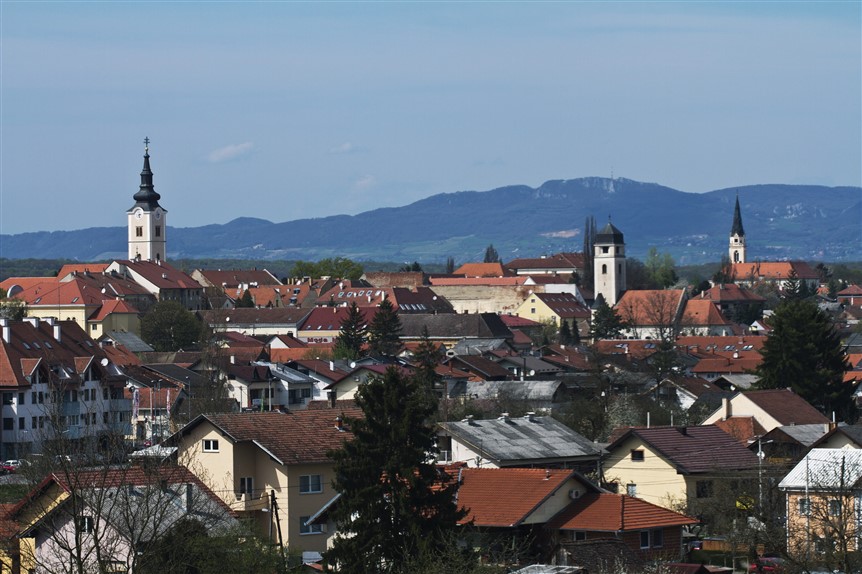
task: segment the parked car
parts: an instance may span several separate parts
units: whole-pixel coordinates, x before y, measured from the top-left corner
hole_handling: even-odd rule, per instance
[[[755,573],[780,574],[782,571],[782,558],[778,556],[764,555],[753,560],[749,566],[748,572]]]
[[[20,468],[22,461],[18,459],[12,459],[4,462],[3,464],[7,465],[16,469]]]
[[[0,465],[0,475],[5,475],[10,473],[14,473],[17,471],[17,467],[10,465],[6,462],[2,462]]]

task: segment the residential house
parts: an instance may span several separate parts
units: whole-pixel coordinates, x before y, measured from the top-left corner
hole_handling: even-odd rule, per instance
[[[606,447],[610,455],[602,462],[605,481],[629,495],[666,508],[689,503],[694,499],[711,497],[715,482],[729,480],[731,475],[742,471],[756,469],[759,460],[756,455],[718,427],[710,426],[632,428],[623,431]]]
[[[358,365],[354,368],[343,377],[324,387],[329,401],[350,401],[354,400],[359,387],[365,383],[371,378],[383,378],[388,368],[397,368],[403,375],[408,376],[412,375],[412,368],[397,365],[383,364],[371,364]]]
[[[444,364],[473,374],[472,380],[477,381],[500,381],[513,379],[514,377],[510,371],[495,361],[482,356],[466,355],[456,355],[445,360]]]
[[[750,290],[733,283],[718,284],[700,293],[692,300],[707,300],[713,302],[719,309],[723,316],[731,320],[753,314],[760,315],[765,305],[766,299]]]
[[[739,419],[749,419],[755,423],[750,436],[741,436],[737,434],[737,438],[742,441],[749,441],[757,435],[766,433],[780,426],[810,424],[827,425],[830,420],[808,403],[789,389],[774,389],[743,392],[738,392],[728,399],[722,400],[722,406],[706,417],[702,424],[707,425],[733,425]]]
[[[570,293],[532,293],[525,300],[519,308],[515,311],[515,315],[540,322],[549,322],[559,327],[566,321],[572,333],[577,333],[585,337],[589,333],[590,312],[576,296]]]
[[[251,520],[265,532],[276,526],[281,531],[284,546],[298,552],[324,552],[328,539],[334,534],[332,524],[307,525],[306,521],[332,498],[333,463],[328,456],[329,451],[339,447],[353,436],[343,422],[344,418],[361,416],[361,411],[352,406],[339,405],[335,408],[310,408],[305,410],[201,415],[187,425],[170,440],[178,446],[178,460],[200,471],[200,476],[210,489],[243,518]]]
[[[430,276],[429,281],[434,292],[445,299],[452,305],[455,312],[459,314],[474,314],[485,313],[502,314],[513,313],[535,287],[528,286],[529,277],[525,276],[503,277],[472,277]]]
[[[202,311],[200,315],[209,328],[216,332],[229,331],[236,331],[249,336],[269,336],[286,335],[297,336],[298,327],[309,314],[310,310],[294,308],[267,308],[263,309],[251,308],[238,308],[232,309]]]
[[[566,508],[547,523],[546,528],[557,533],[557,540],[561,547],[559,564],[586,565],[587,561],[580,551],[590,546],[584,543],[610,539],[621,540],[631,553],[643,562],[662,560],[678,560],[684,556],[683,539],[683,528],[699,523],[696,519],[628,495],[594,491],[584,493],[573,500]]]
[[[837,425],[830,423],[828,424],[797,424],[777,427],[766,433],[755,437],[750,442],[749,449],[762,455],[767,460],[775,464],[794,464],[800,460],[805,453],[827,435]]]
[[[836,449],[848,448],[851,449],[862,449],[862,425],[857,424],[853,425],[847,425],[840,424],[836,425],[830,425],[830,430],[819,438],[810,446],[813,448]]]
[[[254,269],[245,270],[197,269],[190,274],[193,279],[205,288],[216,288],[225,291],[229,289],[244,289],[261,285],[282,285],[278,278],[266,269]]]
[[[21,572],[61,572],[82,560],[84,572],[133,572],[140,563],[141,554],[181,520],[194,521],[214,536],[236,528],[238,523],[233,513],[199,478],[182,465],[147,466],[116,467],[79,471],[75,469],[50,474],[9,511],[9,515],[17,526],[15,534],[11,539],[11,553]]]
[[[575,252],[563,252],[537,258],[523,258],[515,259],[505,264],[505,270],[518,275],[542,275],[540,274],[569,276],[576,274],[583,277],[585,270],[585,261],[583,253]]]
[[[844,305],[856,307],[862,307],[862,286],[853,284],[837,292],[837,298],[839,303]]]
[[[400,287],[370,288],[365,286],[353,287],[340,283],[335,285],[328,291],[321,293],[317,303],[319,307],[328,306],[349,306],[353,301],[360,307],[378,307],[384,299],[388,299],[396,311],[400,314],[423,314],[454,313],[453,307],[445,298],[439,297],[431,288],[424,286],[417,287],[412,289]]]
[[[153,369],[137,365],[123,366],[123,374],[127,377],[128,381],[125,391],[125,397],[132,402],[132,417],[131,421],[133,439],[137,442],[144,442],[148,441],[152,444],[158,444],[165,438],[173,433],[170,419],[171,409],[176,401],[180,398],[183,386],[170,378],[162,375]]]
[[[453,275],[462,275],[466,277],[473,277],[477,278],[486,277],[502,277],[510,275],[504,268],[501,262],[486,262],[484,263],[467,263],[463,264],[458,268],[453,271]]]
[[[429,315],[413,314],[399,315],[402,327],[401,341],[405,343],[421,340],[426,327],[429,338],[432,342],[451,347],[462,340],[495,339],[511,340],[513,336],[511,331],[496,313],[477,313],[472,314],[445,314]]]
[[[339,335],[342,323],[348,316],[349,308],[345,306],[338,306],[334,307],[321,307],[313,309],[306,315],[298,326],[297,331],[293,333],[296,338],[306,343],[321,344],[333,344]],[[370,325],[378,307],[360,307],[360,312],[365,319],[365,325]]]
[[[614,308],[627,325],[623,332],[626,338],[641,339],[673,339],[681,332],[681,323],[687,297],[687,291],[683,289],[671,289],[667,290],[629,290],[624,293]]]
[[[497,419],[474,420],[471,416],[461,421],[442,422],[438,424],[438,446],[441,450],[441,462],[465,462],[469,467],[488,468],[521,467],[536,468],[561,468],[576,469],[586,472],[595,472],[599,460],[604,452],[599,445],[587,439],[550,416],[540,416],[531,413],[523,417],[511,417],[504,415]]]
[[[0,387],[2,391],[2,423],[0,453],[5,459],[21,458],[24,454],[41,452],[46,441],[62,437],[78,444],[96,443],[100,437],[131,435],[131,402],[122,395],[127,379],[105,351],[85,333],[79,324],[73,321],[41,320],[36,317],[28,317],[21,321],[0,319],[2,334],[0,341]]]
[[[666,402],[674,404],[683,410],[689,410],[696,400],[705,394],[720,392],[721,389],[703,378],[682,376],[674,376],[664,379],[647,389],[644,393]]]
[[[520,378],[522,381],[526,379],[547,379],[557,377],[564,369],[551,362],[546,361],[541,358],[528,355],[506,355],[501,357],[497,360],[498,364],[506,368],[516,377]]]
[[[524,409],[549,414],[565,408],[570,405],[575,393],[566,383],[560,380],[496,381],[462,379],[448,384],[448,398],[462,402],[473,402],[485,408],[485,410],[505,413],[511,408]]]
[[[267,361],[258,361],[254,365],[266,367],[269,377],[268,381],[259,381],[252,383],[249,387],[249,394],[253,407],[269,410],[273,408],[294,410],[307,408],[308,402],[327,398],[322,391],[322,387],[317,380],[302,372],[292,368],[282,363],[274,363]]]
[[[834,558],[838,555],[859,551],[862,534],[860,518],[862,499],[862,449],[829,449],[817,448],[809,451],[779,483],[779,489],[785,493],[787,513],[787,548],[798,558],[814,557],[814,559]],[[835,567],[845,566],[839,562]]]
[[[704,299],[688,299],[685,304],[680,325],[681,330],[690,335],[709,336],[726,336],[734,334],[735,328],[734,323],[726,318],[714,302]]]
[[[204,308],[203,288],[189,275],[161,260],[151,260],[136,259],[132,260],[120,260],[114,261],[107,267],[106,272],[115,273],[121,276],[127,277],[145,289],[159,301],[176,301],[188,310],[200,310]]]

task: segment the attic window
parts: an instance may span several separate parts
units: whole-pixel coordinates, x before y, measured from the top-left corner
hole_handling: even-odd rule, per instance
[[[39,304],[41,302],[42,298],[43,297],[38,297],[34,302],[34,304]]]
[[[640,449],[636,449],[631,451],[631,461],[636,462],[643,462],[645,459],[644,450]]]
[[[72,303],[74,304],[75,303],[79,300],[79,297],[74,297],[71,302]]]
[[[93,345],[91,341],[87,340],[85,340],[86,345],[90,347],[93,347]]]
[[[725,351],[731,351],[735,350],[735,346],[733,345],[726,345],[724,348]]]
[[[30,350],[31,348],[29,344],[25,342],[22,342],[23,345],[25,349]]]
[[[741,349],[744,351],[748,351],[753,350],[753,345],[746,345]]]
[[[44,345],[46,348],[51,349],[53,348],[50,342],[46,341],[45,340]]]
[[[41,349],[41,348],[38,342],[34,341],[33,343],[33,347],[37,349]]]

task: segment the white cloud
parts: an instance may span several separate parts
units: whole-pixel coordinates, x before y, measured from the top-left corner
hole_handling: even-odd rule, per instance
[[[341,144],[330,149],[330,154],[346,154],[355,151],[355,146],[350,142],[345,142]]]
[[[248,154],[253,149],[253,142],[245,142],[238,144],[231,144],[215,150],[208,155],[208,161],[212,163],[220,163],[233,160]]]
[[[370,175],[365,175],[356,180],[353,185],[354,189],[361,190],[369,189],[377,184],[377,180],[374,176],[369,174]]]

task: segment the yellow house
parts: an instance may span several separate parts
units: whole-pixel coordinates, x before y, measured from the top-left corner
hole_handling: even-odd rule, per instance
[[[539,322],[549,322],[559,327],[565,321],[573,332],[576,328],[581,335],[586,335],[589,330],[590,311],[573,293],[531,293],[516,310],[515,315]]]
[[[634,428],[628,429],[607,447],[609,454],[602,464],[605,482],[617,485],[618,491],[670,509],[686,508],[693,499],[711,497],[716,481],[726,479],[729,472],[757,468],[758,460],[756,455],[719,428],[711,426]]]
[[[187,466],[236,512],[258,524],[274,543],[279,543],[293,552],[303,552],[306,559],[314,559],[327,548],[327,542],[334,534],[333,524],[306,525],[306,521],[334,497],[333,482],[333,464],[327,454],[353,436],[342,423],[346,416],[357,417],[362,413],[354,407],[330,407],[324,402],[318,407],[300,411],[215,414],[199,416],[172,438],[178,447],[179,461]]]

